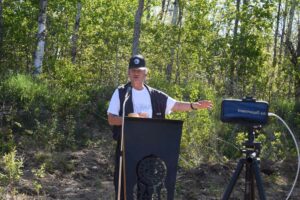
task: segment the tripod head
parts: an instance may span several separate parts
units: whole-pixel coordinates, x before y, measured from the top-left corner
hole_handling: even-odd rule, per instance
[[[263,127],[261,126],[249,126],[248,129],[247,135],[247,139],[243,144],[243,149],[240,151],[246,155],[246,159],[251,159],[255,158],[259,160],[259,156],[261,151],[261,144],[260,142],[256,142],[255,139],[256,138],[258,134],[256,134],[258,130],[259,130]]]

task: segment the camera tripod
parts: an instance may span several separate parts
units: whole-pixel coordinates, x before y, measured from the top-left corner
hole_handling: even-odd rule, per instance
[[[260,175],[259,162],[260,161],[259,156],[261,148],[261,143],[253,141],[255,140],[255,129],[256,128],[252,127],[248,129],[248,140],[242,144],[246,147],[241,151],[245,154],[245,158],[240,159],[236,168],[226,189],[226,190],[223,195],[222,200],[228,200],[233,189],[242,170],[244,165],[245,165],[246,169],[245,178],[245,186],[244,199],[247,200],[254,200],[255,198],[255,181],[257,187],[258,193],[260,200],[264,200],[266,199],[265,194],[262,183],[262,180]]]

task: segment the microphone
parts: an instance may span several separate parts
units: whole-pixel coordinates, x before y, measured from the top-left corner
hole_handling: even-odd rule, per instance
[[[126,91],[125,98],[124,102],[126,102],[129,97],[130,93],[132,89],[132,87],[130,86],[128,86]],[[124,106],[123,105],[123,107],[124,107]]]
[[[124,143],[124,136],[125,110],[126,103],[128,100],[130,96],[130,91],[131,93],[132,87],[130,86],[128,86],[126,92],[124,101],[122,107],[122,122],[121,137],[120,152],[119,165],[119,169],[118,186],[118,200],[121,200],[121,191],[122,183],[121,185],[122,179],[122,170],[124,174],[123,184],[124,188],[124,193],[126,193],[126,184],[125,167],[125,160]],[[126,197],[124,195],[125,200],[126,200]]]

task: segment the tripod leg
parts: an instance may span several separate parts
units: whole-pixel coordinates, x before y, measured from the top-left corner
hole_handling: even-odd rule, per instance
[[[245,183],[245,189],[244,200],[254,200],[255,198],[254,181],[254,177],[252,163],[253,158],[249,159],[248,157],[246,164],[246,168]]]
[[[258,161],[255,159],[253,159],[253,164],[252,166],[255,173],[255,177],[258,191],[259,192],[259,196],[260,200],[266,200],[266,198],[263,186],[262,181],[260,174],[260,170],[258,165]]]
[[[231,193],[241,172],[246,161],[245,159],[240,159],[234,173],[231,178],[229,185],[227,186],[226,190],[223,195],[222,200],[226,200],[229,199]]]

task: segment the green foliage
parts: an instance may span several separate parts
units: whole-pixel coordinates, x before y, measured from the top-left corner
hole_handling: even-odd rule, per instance
[[[270,102],[270,112],[274,113],[278,115],[282,118],[288,121],[293,121],[291,120],[295,117],[294,116],[293,110],[295,102],[294,104],[294,102],[284,98],[276,98]]]
[[[199,165],[202,161],[206,161],[215,159],[215,155],[212,152],[213,149],[215,149],[215,139],[216,135],[211,131],[212,123],[211,119],[209,119],[208,111],[201,111],[196,113],[190,113],[185,117],[181,116],[180,119],[185,119],[185,124],[183,130],[181,145],[181,155],[184,160],[188,160],[190,165],[195,166]]]
[[[1,150],[0,152],[2,156],[5,153],[11,152],[15,147],[15,143],[13,139],[13,131],[9,128],[1,128],[0,131],[0,144]]]
[[[44,145],[44,148],[51,151],[63,146],[64,142],[64,136],[60,129],[58,128],[59,124],[59,120],[56,116],[52,116],[52,117],[48,119],[46,123],[42,123],[36,120],[36,127],[33,134],[34,141],[36,141],[37,145]]]
[[[62,171],[60,172],[67,173],[72,172],[76,169],[75,166],[74,161],[70,159],[68,155],[60,151],[49,153],[49,151],[44,151],[46,152],[40,152],[35,155],[34,159],[37,164],[39,164],[40,168],[39,169],[35,169],[35,171],[40,173],[40,175],[36,177],[38,181],[40,179],[41,179],[45,172],[53,173],[57,170]]]
[[[21,74],[17,74],[9,77],[4,84],[4,88],[6,97],[5,96],[5,101],[9,101],[11,104],[15,104],[19,106],[21,106],[27,109],[32,106],[36,106],[39,102],[43,102],[45,99],[46,94],[48,90],[47,86],[44,85],[35,80],[30,76]]]
[[[184,122],[182,137],[181,142],[181,154],[180,165],[183,167],[194,167],[198,165],[203,161],[214,160],[216,159],[216,154],[213,152],[216,147],[216,135],[213,128],[214,119],[213,119],[210,111],[205,110],[201,110],[201,111],[185,113],[174,113],[167,118],[172,119],[183,120]],[[202,99],[209,99],[214,101],[214,94],[209,87],[206,87],[201,84],[197,83],[192,83],[187,87],[175,85],[166,87],[168,94],[179,100],[189,101],[193,102]]]
[[[45,144],[47,145],[41,145],[50,150],[69,148],[75,148],[75,145],[84,141],[80,140],[76,141],[77,137],[84,138],[81,132],[79,133],[81,125],[77,125],[77,122],[82,120],[87,116],[91,108],[96,110],[96,101],[91,105],[90,98],[94,97],[91,92],[98,92],[96,87],[91,88],[91,81],[93,78],[90,72],[86,71],[86,68],[77,68],[71,64],[66,64],[64,68],[58,65],[55,72],[48,76],[36,78],[26,75],[21,74],[13,75],[3,82],[2,89],[5,93],[2,97],[1,101],[5,102],[14,108],[17,108],[16,112],[23,114],[18,114],[11,113],[6,116],[6,120],[10,125],[5,129],[1,129],[1,135],[3,135],[1,142],[3,151],[8,148],[12,141],[9,130],[15,127],[19,127],[16,133],[29,135],[34,138],[37,143]],[[94,103],[95,107],[91,107]],[[107,112],[103,110],[100,112]]]
[[[216,130],[215,130],[217,137],[217,145],[216,150],[218,153],[219,157],[219,161],[226,161],[230,159],[234,159],[239,157],[241,156],[240,147],[242,147],[238,145],[236,136],[238,135],[238,131],[241,131],[235,125],[222,123],[216,121]]]
[[[286,139],[281,132],[277,132],[275,131],[270,135],[266,132],[262,131],[264,132],[256,132],[256,136],[255,141],[261,143],[261,151],[260,158],[264,160],[282,161],[283,160],[289,157],[290,152],[288,153],[289,146],[286,140]],[[239,147],[241,149],[245,148],[243,144],[247,139],[249,133],[245,132],[241,132],[236,135],[236,143]]]
[[[14,150],[8,153],[3,156],[3,159],[0,164],[3,169],[4,169],[4,173],[0,173],[0,177],[1,185],[6,187],[8,192],[13,195],[15,195],[16,194],[15,187],[18,182],[23,174],[22,167],[23,169],[23,159],[21,158],[17,158],[16,156],[17,152],[14,148]]]
[[[274,133],[271,138],[266,136],[267,135],[262,135],[260,136],[264,139],[260,140],[262,143],[262,156],[260,156],[264,159],[274,160],[277,161],[281,161],[289,157],[290,156],[288,152],[289,145],[287,144],[285,140],[286,138],[283,137],[283,133],[279,132],[274,132]]]
[[[0,75],[3,76],[12,72],[26,72],[30,73],[32,56],[31,53],[33,52],[36,45],[35,42],[35,35],[37,31],[37,25],[38,3],[35,1],[21,1],[13,0],[11,1],[3,1],[3,27],[1,27],[4,37],[1,45],[3,49],[1,52],[0,67]]]
[[[47,95],[49,103],[54,111],[55,110],[68,109],[65,111],[72,110],[82,104],[86,104],[88,100],[88,93],[91,88],[91,82],[93,78],[92,72],[87,69],[89,68],[83,67],[79,67],[74,65],[69,62],[59,61],[55,66],[54,71],[48,74],[44,78],[43,82],[47,84],[49,93]]]
[[[42,188],[42,184],[40,180],[42,178],[45,176],[45,168],[46,164],[44,162],[40,167],[39,169],[33,169],[31,170],[35,177],[35,180],[33,181],[33,185],[36,192],[37,192],[38,196],[40,195],[40,191],[43,187]]]

